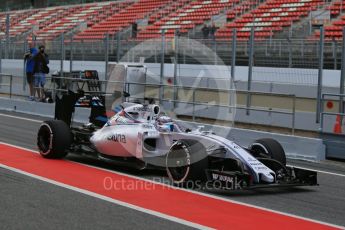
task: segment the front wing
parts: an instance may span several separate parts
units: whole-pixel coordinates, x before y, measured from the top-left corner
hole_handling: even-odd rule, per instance
[[[273,188],[284,187],[307,186],[313,186],[318,185],[317,180],[317,172],[309,170],[293,167],[286,167],[288,173],[282,178],[276,179],[274,183],[258,183],[253,183],[252,176],[246,173],[229,171],[223,171],[208,169],[206,171],[207,178],[207,182],[208,187],[218,188],[230,190],[238,190],[262,188]]]

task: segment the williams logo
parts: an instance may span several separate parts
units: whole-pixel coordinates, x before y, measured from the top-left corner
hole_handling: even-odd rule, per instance
[[[116,142],[125,143],[126,143],[126,139],[125,135],[121,134],[116,134],[109,136],[107,139],[107,140]]]
[[[242,180],[238,180],[240,179],[236,176],[233,176],[223,175],[216,173],[211,173],[212,181],[213,184],[212,184],[214,188],[223,188],[231,190],[235,190],[242,189],[242,186],[244,182],[242,184]]]
[[[233,183],[233,177],[225,176],[226,175],[221,175],[213,173],[212,176],[213,180],[217,180],[229,183]]]

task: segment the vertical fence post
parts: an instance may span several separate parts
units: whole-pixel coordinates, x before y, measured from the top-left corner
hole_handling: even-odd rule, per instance
[[[333,52],[334,66],[334,70],[338,69],[337,68],[337,64],[338,66],[337,62],[338,54],[337,56],[338,44],[337,42],[334,38],[333,41],[334,47]]]
[[[6,28],[5,32],[6,40],[5,55],[5,58],[9,58],[9,51],[10,35],[9,33],[10,29],[10,15],[8,14],[6,14]]]
[[[320,121],[321,103],[322,88],[323,78],[323,67],[324,41],[324,29],[322,25],[320,28],[320,32],[319,51],[319,61],[318,78],[317,95],[317,99],[316,118],[316,123],[319,123]]]
[[[192,121],[195,122],[195,90],[193,90],[192,97],[193,104],[191,105],[193,105],[192,110]]]
[[[217,58],[218,60],[217,55],[217,43],[216,39],[211,39],[213,40],[214,48],[214,65],[215,65],[219,64],[216,62],[218,62]]]
[[[265,55],[267,58],[268,54],[268,42],[266,39],[265,46]]]
[[[136,50],[131,48],[135,47],[135,41],[127,41],[132,44],[130,50],[131,50],[130,55],[131,53],[131,62],[133,62],[134,64],[135,60],[135,54],[134,51]],[[142,48],[142,43],[141,46]]]
[[[1,89],[2,81],[2,41],[0,38],[0,87]]]
[[[3,50],[2,41],[0,38],[0,73],[2,73],[2,62],[3,54],[2,56]]]
[[[272,39],[273,33],[271,29],[270,34],[269,40],[270,48],[272,45]]]
[[[295,133],[295,128],[296,112],[296,95],[293,95],[293,99],[292,112],[292,135],[296,134]]]
[[[23,66],[23,86],[22,90],[25,91],[26,87],[26,62],[24,59]],[[27,40],[26,37],[23,44],[23,48],[24,54],[27,52],[28,48]]]
[[[230,89],[233,89],[234,87],[235,77],[236,59],[237,37],[237,32],[236,28],[233,29],[232,40],[232,51],[231,68],[231,72],[230,85]]]
[[[188,36],[187,45],[188,43],[187,47],[188,45],[188,50],[191,50],[191,54],[194,55],[194,48],[193,43],[190,42],[190,38]]]
[[[129,49],[130,51],[130,45],[128,41],[128,39],[125,44],[126,44],[126,52],[127,52],[125,56],[127,57],[126,61],[129,62],[130,62],[130,54]]]
[[[302,39],[301,44],[301,57],[304,58],[304,39]]]
[[[308,26],[309,32],[308,30],[309,34],[308,33],[309,37],[312,33],[312,14],[311,13],[309,14],[310,16],[309,17]],[[312,12],[310,8],[309,12],[311,12]]]
[[[116,36],[117,42],[116,40],[117,54],[116,52],[117,57],[117,61],[119,64],[120,60],[120,51],[121,47],[120,42],[121,36],[119,31]]]
[[[109,55],[109,33],[106,33],[105,42],[105,79],[108,80],[108,71]]]
[[[35,48],[36,46],[36,37],[33,31],[35,30],[32,28],[31,37],[32,40],[32,44]]]
[[[73,50],[74,46],[73,35],[71,36],[70,45],[70,72],[74,71],[73,70]]]
[[[319,130],[322,134],[323,132],[324,117],[323,115],[324,101],[324,96],[326,95],[322,95],[321,102],[321,106],[322,104],[321,109],[321,114],[322,114],[320,118],[320,126]]]
[[[232,95],[237,93],[233,91],[235,89],[234,85],[235,79],[236,58],[237,38],[237,32],[236,28],[234,28],[232,34],[232,50],[231,67],[230,85],[229,98],[229,111],[231,114],[232,110],[233,110],[231,100],[232,102]],[[234,119],[232,122],[232,125],[234,125]]]
[[[283,56],[282,55],[282,41],[279,41],[279,57]]]
[[[251,95],[250,95],[252,79],[253,64],[254,48],[254,27],[251,27],[251,30],[249,44],[249,60],[248,67],[249,65],[248,72],[247,90],[247,91],[246,114],[249,115],[250,113],[249,107],[251,106]]]
[[[160,72],[160,81],[159,94],[159,98],[161,105],[164,94],[163,82],[164,76],[164,70],[165,52],[165,31],[163,28],[161,36],[161,55]]]
[[[64,61],[64,33],[62,33],[61,35],[61,39],[60,43],[61,41],[60,47],[61,51],[60,64],[60,77],[63,77]]]
[[[157,46],[156,45],[152,45],[154,46],[154,63],[158,63],[157,54]],[[155,41],[151,41],[154,43],[155,43]]]
[[[179,34],[178,30],[175,30],[174,43],[174,77],[173,75],[174,79],[173,84],[174,85],[173,90],[173,94],[174,104],[173,102],[174,108],[176,107],[177,95],[178,94],[177,89],[178,82],[177,78],[177,74],[178,56],[178,45]]]
[[[289,59],[288,67],[291,68],[292,66],[292,44],[291,37],[291,33],[289,33],[288,41]]]
[[[10,84],[9,88],[10,86],[9,91],[10,91],[9,94],[10,94],[9,97],[12,98],[12,93],[13,79],[13,75],[10,75]]]
[[[340,81],[339,94],[342,95],[344,94],[344,90],[345,72],[345,27],[343,27],[343,32],[342,49],[341,67],[341,76]],[[340,96],[339,107],[339,113],[343,113],[344,112],[343,103],[343,96]]]
[[[82,61],[86,60],[85,59],[85,47],[84,40],[81,40],[81,51]]]

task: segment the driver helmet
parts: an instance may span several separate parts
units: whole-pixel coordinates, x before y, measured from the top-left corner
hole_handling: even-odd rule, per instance
[[[157,121],[158,125],[162,125],[164,124],[171,123],[173,122],[172,118],[164,115],[159,117],[158,116]]]

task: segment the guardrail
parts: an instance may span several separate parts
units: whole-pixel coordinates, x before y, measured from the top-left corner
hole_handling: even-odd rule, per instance
[[[159,92],[153,99],[164,102],[173,103],[174,107],[178,103],[184,103],[192,106],[192,112],[191,117],[194,122],[198,116],[196,112],[196,106],[204,106],[208,108],[213,107],[227,109],[236,109],[249,111],[266,112],[272,114],[283,114],[291,116],[291,134],[294,135],[295,131],[296,107],[296,95],[292,94],[288,94],[268,92],[253,91],[229,89],[222,89],[206,87],[196,87],[176,85],[163,84],[143,83],[133,82],[111,81],[99,80],[99,83],[103,86],[100,88],[104,89],[107,84],[117,84],[138,85],[149,87],[155,87],[157,90],[162,89],[171,89],[178,94],[178,90],[186,90],[191,95],[190,100],[177,100],[177,98],[174,94],[173,98],[159,98]],[[249,105],[233,105],[216,102],[211,103],[208,101],[202,101],[198,100],[196,94],[205,91],[215,93],[221,93],[230,95],[236,93],[237,95],[241,94],[247,96],[264,96],[277,97],[290,98],[292,101],[291,109],[266,108]],[[67,77],[46,77],[47,81],[51,83],[48,87],[44,90],[51,90],[54,96],[56,92],[67,92],[68,89],[58,88],[56,82],[51,80],[62,80],[74,82],[87,82],[92,80]],[[12,91],[13,87],[13,78],[18,76],[4,74],[0,74],[0,90],[2,86],[9,87],[9,96],[10,98],[14,96]],[[103,91],[104,92],[94,91],[85,91],[85,93],[96,94],[102,94],[106,96],[112,95],[114,93]],[[2,78],[6,77],[10,79],[8,84],[2,84]]]

